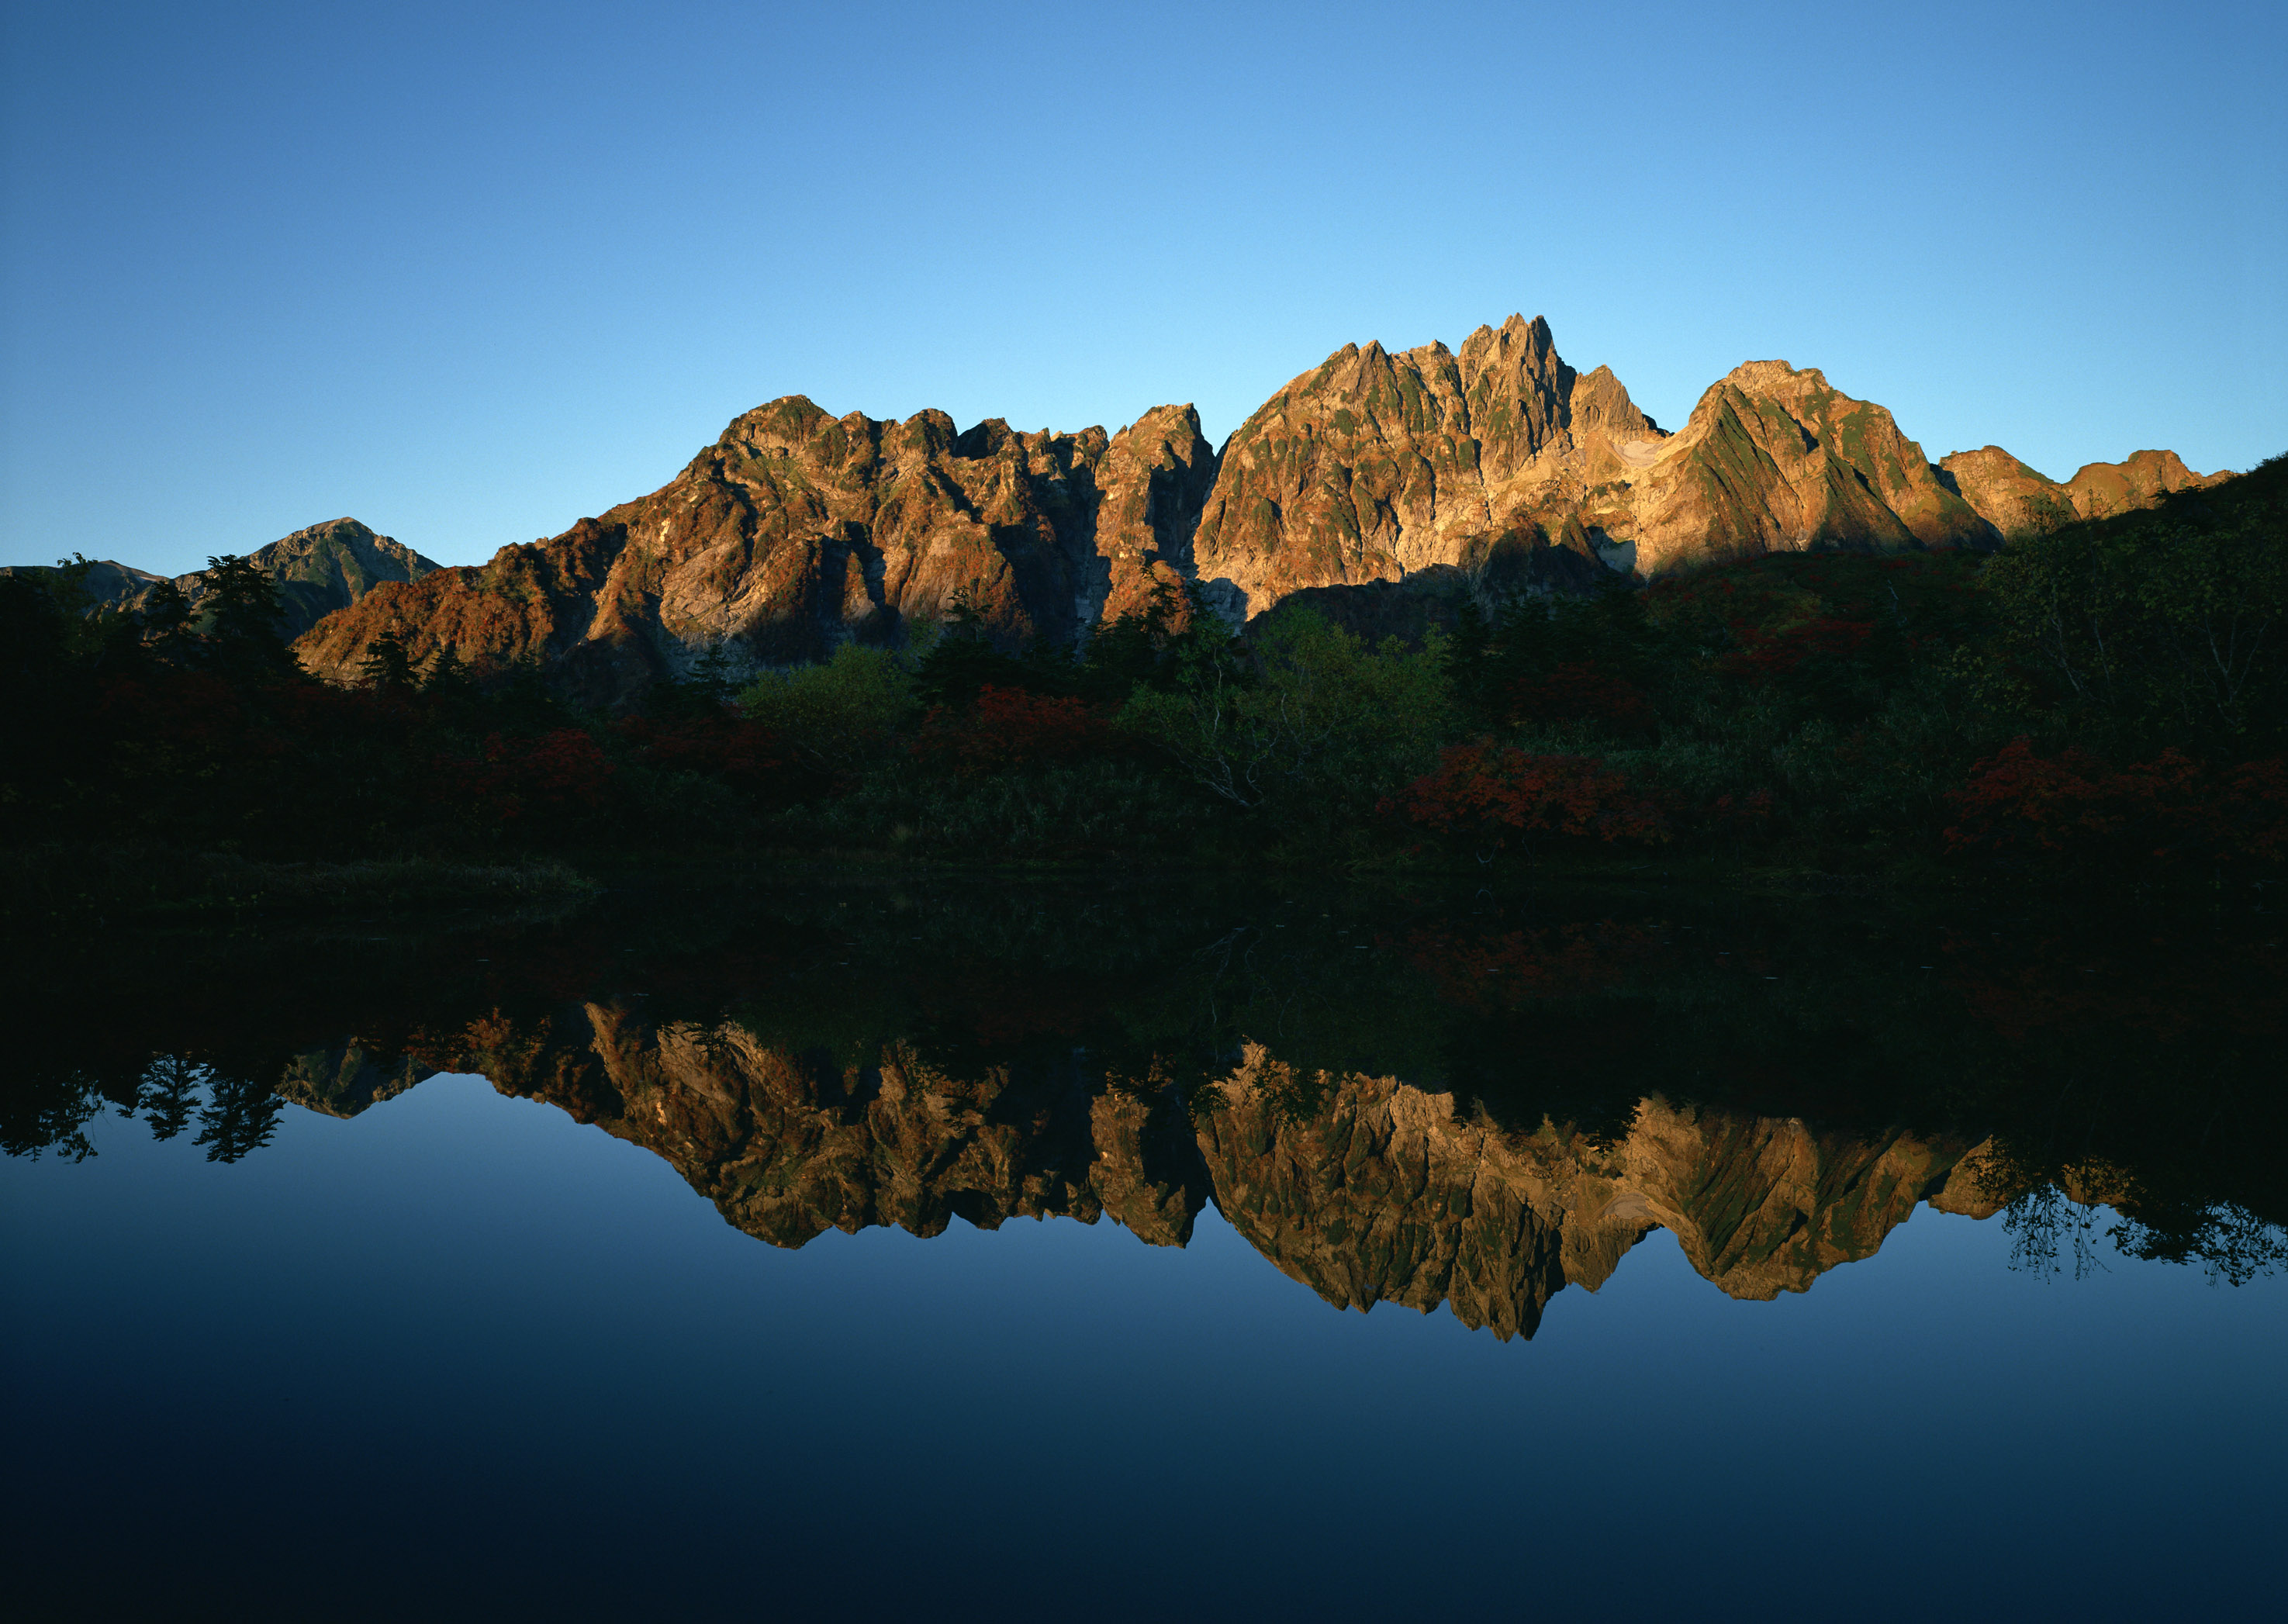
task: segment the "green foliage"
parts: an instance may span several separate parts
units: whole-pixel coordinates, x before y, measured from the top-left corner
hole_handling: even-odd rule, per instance
[[[1432,764],[1452,710],[1442,658],[1436,646],[1411,654],[1392,640],[1377,652],[1313,612],[1276,614],[1249,650],[1235,645],[1194,650],[1169,689],[1139,688],[1118,718],[1124,730],[1166,752],[1195,782],[1238,808],[1272,806],[1284,815],[1321,825],[1353,818]]]
[[[657,681],[641,696],[645,715],[660,719],[704,718],[718,716],[735,703],[734,687],[729,677],[729,663],[719,648],[711,647],[695,661],[690,673],[682,678]]]
[[[144,643],[163,652],[171,653],[179,649],[189,632],[193,617],[188,599],[172,579],[162,580],[149,592],[141,613],[141,633]]]
[[[825,764],[846,765],[877,749],[917,714],[919,707],[914,676],[889,652],[853,643],[843,644],[826,663],[766,673],[738,697],[745,716],[776,733],[793,751]]]
[[[249,559],[234,554],[209,558],[205,597],[200,614],[206,660],[214,669],[234,681],[263,683],[284,680],[295,669],[282,632],[282,609],[276,583]]]
[[[371,642],[360,666],[360,679],[365,686],[385,691],[398,691],[410,688],[413,685],[412,669],[408,654],[401,641],[393,634],[385,634]]]
[[[871,849],[947,861],[1154,856],[1173,861],[1199,856],[1212,833],[1210,812],[1196,796],[1138,761],[1100,758],[1041,764],[978,778],[954,777],[897,758],[878,764],[840,794],[820,798],[781,814],[767,827],[766,837],[777,844],[849,851]]]
[[[2108,748],[2141,753],[2173,743],[2221,749],[2279,748],[2288,702],[2288,458],[2274,458],[2250,474],[2216,489],[2181,492],[2153,510],[2074,524],[2014,541],[1990,565],[1987,578],[2009,649],[2040,674],[2062,723]]]

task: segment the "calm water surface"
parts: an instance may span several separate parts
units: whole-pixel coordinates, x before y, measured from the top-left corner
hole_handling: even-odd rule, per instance
[[[1602,1614],[2276,1616],[2288,1324],[2276,1162],[2278,979],[2267,920],[2126,927],[1872,918],[1857,908],[1691,911],[1654,899],[1498,906],[1483,898],[1002,895],[877,888],[377,939],[357,933],[61,951],[19,980],[35,1037],[8,1084],[4,1271],[11,1588],[35,1616],[1400,1616],[1589,1609]]]

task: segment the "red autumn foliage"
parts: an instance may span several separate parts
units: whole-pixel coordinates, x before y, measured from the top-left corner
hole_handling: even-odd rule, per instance
[[[618,730],[638,760],[663,771],[689,772],[719,778],[733,788],[751,796],[788,787],[790,778],[800,776],[775,733],[761,725],[729,715],[659,721],[638,717],[620,722]]]
[[[1644,693],[1633,685],[1602,672],[1592,662],[1571,662],[1559,665],[1544,677],[1519,681],[1510,690],[1509,705],[1512,719],[1557,722],[1577,719],[1595,720],[1625,732],[1649,733],[1657,729],[1657,718]]]
[[[434,765],[433,781],[436,794],[479,822],[522,823],[564,819],[600,808],[614,769],[593,738],[582,729],[567,727],[536,737],[507,736],[495,732],[485,739],[481,760],[441,757]]]
[[[1077,698],[1042,696],[1022,689],[983,685],[965,715],[938,707],[926,717],[913,745],[916,754],[933,764],[967,777],[1038,762],[1069,758],[1103,745],[1109,737],[1108,727]]]
[[[2249,763],[2219,774],[2171,747],[2152,761],[2117,769],[2077,749],[2052,758],[2034,755],[2030,739],[2022,736],[1974,766],[1965,787],[1950,794],[1959,820],[1944,832],[1949,851],[1962,852],[2098,854],[2109,850],[2166,860],[2277,860],[2288,849],[2288,764],[2277,758]]]
[[[1873,622],[1821,616],[1784,630],[1769,630],[1736,619],[1731,627],[1738,646],[1718,661],[1719,669],[1728,675],[1765,680],[1794,670],[1808,661],[1847,657],[1857,652],[1875,630]]]
[[[1505,829],[1616,842],[1659,843],[1668,837],[1658,807],[1632,788],[1625,775],[1591,757],[1533,754],[1484,741],[1442,750],[1439,770],[1415,781],[1405,792],[1404,811],[1410,820],[1446,832],[1499,834]]]

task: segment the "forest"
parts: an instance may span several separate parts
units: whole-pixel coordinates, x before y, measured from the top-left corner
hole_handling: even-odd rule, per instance
[[[11,914],[61,913],[86,900],[162,906],[355,865],[508,880],[633,862],[1124,865],[1308,870],[1625,871],[1710,878],[1927,885],[2261,883],[2288,853],[2288,457],[2138,511],[2014,538],[1999,551],[1782,552],[1581,597],[1457,598],[1412,638],[1360,636],[1324,604],[1289,603],[1237,633],[1181,594],[1099,630],[1080,649],[997,649],[962,606],[892,648],[846,643],[824,663],[767,672],[743,687],[707,664],[621,715],[581,711],[554,692],[541,667],[477,671],[375,644],[354,686],[322,684],[296,666],[279,633],[274,585],[243,559],[222,558],[200,614],[163,594],[142,614],[89,614],[76,564],[0,579],[0,849]]]

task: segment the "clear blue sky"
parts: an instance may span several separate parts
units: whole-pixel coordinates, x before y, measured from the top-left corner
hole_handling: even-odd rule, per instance
[[[445,562],[473,562],[660,486],[738,411],[798,391],[832,410],[1116,428],[1158,401],[1192,400],[1219,440],[1280,384],[1347,341],[1458,343],[1478,322],[1542,313],[1576,367],[1611,364],[1646,409],[1674,427],[1709,383],[1743,360],[1780,356],[1890,408],[1930,455],[1998,441],[2053,477],[2150,445],[2177,448],[2197,468],[2244,467],[2288,444],[2288,6],[1866,6],[482,5],[447,6],[11,5],[4,24],[4,216],[0,218],[0,562],[43,562],[71,550],[172,572],[349,513]]]

